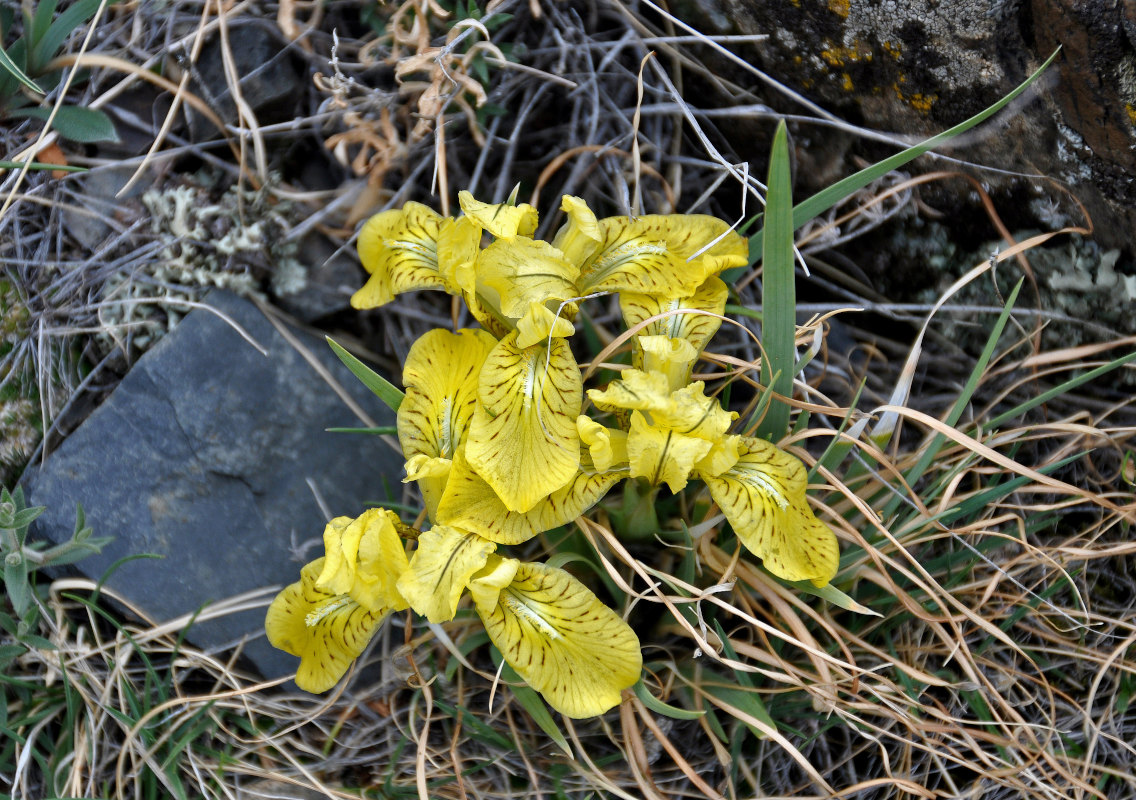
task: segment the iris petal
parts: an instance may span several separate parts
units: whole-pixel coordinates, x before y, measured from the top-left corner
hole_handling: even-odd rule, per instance
[[[371,611],[347,597],[316,587],[316,580],[326,562],[321,558],[306,565],[301,572],[301,580],[287,587],[276,596],[266,613],[265,628],[271,645],[302,659],[295,679],[298,686],[305,691],[320,693],[333,687],[365,648],[386,615],[386,611]]]
[[[360,232],[357,246],[361,261],[370,276],[366,284],[351,297],[351,306],[358,309],[374,308],[390,302],[396,295],[418,289],[439,289],[450,292],[456,289],[448,284],[439,269],[438,250],[438,239],[443,217],[422,204],[409,202],[401,209],[386,211],[371,217],[364,225]]]
[[[510,666],[556,710],[574,719],[599,715],[620,703],[622,690],[632,686],[640,677],[642,662],[639,640],[625,621],[603,604],[589,589],[566,571],[534,563],[520,563],[510,584],[498,591],[472,592],[476,607],[491,639]]]
[[[544,343],[527,348],[518,347],[515,332],[497,344],[486,360],[479,377],[479,404],[472,419],[466,451],[468,461],[493,489],[509,510],[523,513],[529,511],[543,498],[565,485],[578,471],[580,448],[575,422],[582,406],[582,380],[572,352],[564,339],[554,338],[549,348]]]
[[[835,574],[840,560],[837,539],[830,529],[816,518],[806,499],[806,472],[800,460],[763,440],[742,436],[738,444],[739,459],[733,466],[717,476],[699,474],[745,547],[762,559],[764,566],[773,574],[790,581],[811,580],[816,586],[825,586]]]
[[[449,621],[455,616],[460,598],[473,575],[483,568],[489,555],[495,550],[496,545],[472,533],[437,524],[433,529],[422,533],[418,539],[418,547],[410,561],[409,567],[398,582],[398,588],[414,610],[434,623]]]
[[[578,472],[563,486],[542,498],[529,511],[522,513],[508,510],[494,491],[467,463],[462,452],[455,459],[445,491],[437,512],[439,522],[471,531],[498,544],[509,545],[519,544],[542,532],[564,525],[589,509],[604,496],[608,489],[624,477],[626,473]]]

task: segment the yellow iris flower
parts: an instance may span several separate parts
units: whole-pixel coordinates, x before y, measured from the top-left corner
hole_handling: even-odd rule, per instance
[[[272,645],[302,659],[296,677],[297,686],[319,694],[333,687],[363,650],[388,613],[406,609],[409,605],[397,588],[396,583],[408,567],[408,560],[394,524],[397,517],[387,510],[373,509],[354,520],[344,517],[334,519],[326,527],[324,537],[326,556],[309,563],[302,569],[300,581],[285,588],[270,604],[265,623],[268,640]]]
[[[817,519],[806,501],[806,472],[800,460],[764,440],[726,434],[736,414],[723,410],[716,399],[705,395],[702,381],[684,385],[682,376],[689,373],[690,349],[651,337],[641,346],[642,360],[653,370],[627,369],[604,390],[589,390],[588,394],[597,407],[628,421],[626,432],[605,428],[584,415],[577,419],[578,430],[594,461],[611,468],[626,465],[632,477],[643,478],[655,486],[665,482],[674,493],[684,488],[691,477],[704,481],[745,547],[759,557],[770,572],[789,581],[808,580],[822,587],[836,574],[839,558],[837,540],[830,529]]]
[[[379,509],[330,521],[324,533],[325,556],[303,567],[300,581],[282,590],[268,610],[265,627],[272,644],[301,658],[296,682],[304,689],[324,692],[337,682],[389,612],[410,608],[434,624],[453,620],[467,591],[501,657],[555,709],[572,718],[595,716],[619,704],[622,692],[637,682],[643,665],[639,642],[629,625],[577,579],[561,569],[504,557],[497,548],[521,543],[583,515],[618,481],[632,476],[680,492],[692,478],[703,481],[744,544],[777,576],[824,585],[834,576],[838,558],[835,536],[813,514],[806,500],[806,473],[799,460],[769,443],[727,433],[736,416],[691,378],[693,366],[720,323],[728,292],[718,274],[748,261],[747,242],[716,217],[689,215],[597,218],[580,197],[564,196],[561,207],[567,219],[550,243],[534,239],[538,212],[526,203],[483,203],[462,191],[460,218],[443,217],[416,202],[372,217],[361,229],[357,246],[369,280],[350,300],[355,308],[379,307],[405,291],[435,288],[463,298],[484,330],[430,331],[413,344],[403,369],[405,392],[396,420],[408,481],[418,481],[432,528],[421,533],[406,528],[392,512]],[[569,344],[578,303],[589,295],[617,293],[626,325],[643,326],[633,345],[632,365],[604,389],[587,392],[594,406],[615,415],[620,427],[611,429],[584,415],[582,375]],[[409,559],[400,534],[418,541]]]

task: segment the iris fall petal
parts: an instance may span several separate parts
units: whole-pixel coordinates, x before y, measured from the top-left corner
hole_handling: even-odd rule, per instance
[[[605,495],[626,473],[578,472],[564,485],[541,499],[529,510],[523,513],[508,510],[494,491],[466,462],[463,453],[458,453],[437,512],[440,523],[471,531],[498,544],[513,545],[526,541],[539,533],[564,525],[589,509]]]
[[[437,245],[443,217],[424,205],[410,202],[401,209],[386,211],[371,217],[360,231],[357,247],[363,267],[370,273],[369,281],[351,297],[351,306],[358,309],[374,308],[390,302],[396,295],[418,289],[454,290],[443,277],[439,269]]]
[[[499,342],[487,358],[479,379],[479,404],[472,419],[466,451],[468,461],[493,489],[509,510],[524,513],[533,508],[538,501],[565,485],[576,474],[579,464],[579,439],[575,422],[582,406],[582,382],[579,369],[565,339],[553,338],[550,348],[544,344],[519,349],[515,332]]]
[[[840,560],[837,539],[830,529],[816,518],[806,499],[806,472],[800,460],[763,440],[742,436],[738,445],[739,459],[732,467],[717,476],[700,474],[740,540],[753,553],[762,559],[764,566],[773,574],[790,581],[811,580],[816,586],[825,586],[835,574]]]
[[[326,562],[321,558],[306,565],[301,572],[301,580],[287,587],[277,595],[268,608],[265,625],[268,640],[275,647],[301,659],[295,680],[298,686],[305,691],[320,693],[332,688],[348,669],[352,661],[361,654],[388,612],[368,610],[347,596],[326,591],[316,586],[316,580]]]
[[[571,718],[585,718],[601,714],[620,703],[622,690],[632,686],[640,677],[642,662],[639,640],[626,622],[600,601],[590,590],[566,571],[534,563],[520,563],[511,582],[501,590],[474,593],[476,607],[490,637],[506,661],[533,688],[541,694],[551,707]]]

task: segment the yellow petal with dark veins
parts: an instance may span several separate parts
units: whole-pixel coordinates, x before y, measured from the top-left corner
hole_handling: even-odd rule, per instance
[[[517,345],[515,332],[497,344],[487,358],[479,379],[479,403],[470,426],[465,455],[471,465],[492,488],[509,510],[524,513],[533,508],[538,501],[564,486],[578,471],[580,451],[576,422],[582,403],[582,379],[572,352],[564,339],[553,339],[550,349],[544,343],[521,349]]]
[[[420,534],[417,549],[410,560],[409,568],[404,572],[398,583],[398,589],[413,610],[435,624],[454,619],[460,598],[473,575],[484,567],[489,556],[496,548],[495,544],[475,534],[442,525]]]
[[[816,518],[806,499],[806,472],[800,460],[763,440],[741,436],[738,449],[739,459],[732,467],[719,475],[699,474],[741,541],[752,553],[761,558],[764,565],[774,575],[790,581],[810,580],[817,586],[825,586],[836,573],[840,559],[837,539],[830,529]]]
[[[710,314],[723,315],[728,297],[727,285],[717,277],[707,279],[692,295],[677,297],[666,297],[626,292],[620,294],[620,305],[625,325],[630,328],[652,317],[662,313],[683,311],[649,323],[640,331],[640,335],[657,335],[688,340],[698,353],[702,351],[721,325],[722,320]]]
[[[564,525],[584,513],[602,498],[610,487],[626,476],[626,472],[577,472],[566,484],[540,500],[529,511],[521,513],[508,510],[490,486],[473,470],[460,451],[455,459],[443,497],[438,507],[437,518],[440,523],[471,531],[498,544],[513,545],[523,542],[542,532]]]
[[[516,319],[525,314],[532,302],[541,303],[566,301],[576,296],[575,280],[578,274],[578,267],[566,261],[562,253],[545,242],[521,237],[510,239],[497,239],[479,253],[475,267],[479,291],[487,287],[499,297],[499,307],[506,316]]]
[[[571,718],[585,718],[599,715],[620,703],[622,691],[638,682],[643,664],[638,638],[626,622],[600,601],[589,589],[566,571],[535,563],[520,563],[510,584],[498,592],[474,593],[475,605],[490,637],[508,664],[556,710]],[[485,601],[496,595],[496,603],[491,606]]]
[[[740,266],[748,262],[747,241],[730,230],[726,222],[707,215],[648,215],[634,219],[624,216],[604,218],[599,223],[603,238],[600,248],[582,267],[578,285],[582,295],[598,291],[615,291],[671,297],[691,295],[709,277],[731,266]],[[721,240],[696,257],[697,253],[721,236]]]
[[[440,289],[444,291],[456,291],[456,287],[450,286],[440,272],[437,249],[439,233],[443,218],[426,206],[410,201],[403,208],[382,212],[370,218],[360,231],[357,246],[361,261],[370,276],[366,284],[351,297],[351,305],[358,309],[374,308],[390,302],[396,295],[418,289]]]
[[[538,213],[534,207],[526,203],[515,205],[507,203],[491,204],[476,200],[470,192],[462,190],[459,194],[459,203],[464,213],[482,228],[498,238],[511,238],[517,236],[529,237],[534,233],[538,222]]]
[[[332,688],[347,670],[353,660],[361,654],[386,615],[387,611],[370,611],[346,596],[319,589],[315,581],[325,565],[321,558],[306,565],[301,572],[301,580],[287,587],[276,596],[266,612],[265,628],[268,640],[275,647],[302,659],[295,679],[298,686],[305,691],[320,693]]]
[[[406,393],[397,413],[398,436],[405,458],[409,460],[421,454],[431,458],[451,459],[465,437],[477,402],[478,376],[487,356],[497,341],[485,331],[464,329],[455,334],[441,329],[434,329],[423,335],[412,345],[404,365],[403,377]]]
[[[673,493],[677,493],[685,487],[694,464],[702,459],[711,450],[712,442],[707,440],[683,434],[672,429],[655,427],[647,422],[642,412],[636,411],[631,414],[631,423],[626,444],[631,476],[645,478],[654,486],[665,482]]]

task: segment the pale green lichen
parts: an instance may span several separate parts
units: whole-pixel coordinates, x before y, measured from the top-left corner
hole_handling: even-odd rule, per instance
[[[201,184],[189,183],[148,190],[140,200],[149,213],[151,231],[163,245],[157,258],[147,259],[134,270],[122,272],[105,282],[102,299],[109,301],[100,317],[105,331],[99,336],[104,345],[128,347],[133,350],[145,350],[177,323],[187,308],[184,301],[200,298],[200,288],[222,288],[244,297],[263,299],[266,283],[277,296],[292,294],[306,287],[306,271],[296,257],[297,247],[283,235],[290,227],[285,215],[291,210],[286,203],[270,204],[265,194],[232,187],[213,203],[205,186],[211,182],[206,175]]]

